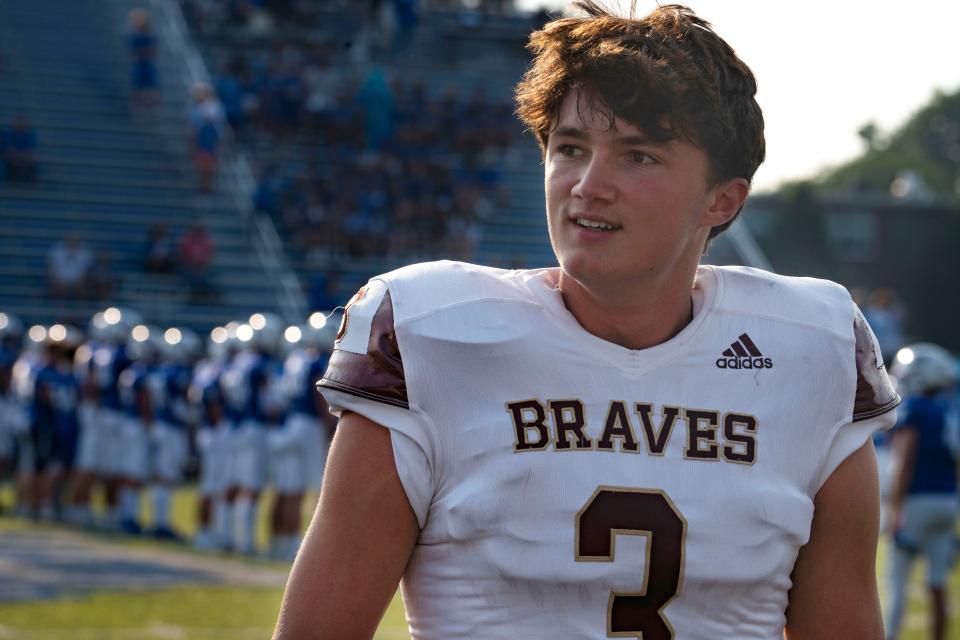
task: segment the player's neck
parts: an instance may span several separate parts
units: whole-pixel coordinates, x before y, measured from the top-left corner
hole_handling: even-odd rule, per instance
[[[631,288],[619,287],[601,290],[585,286],[560,270],[558,281],[560,291],[567,308],[586,331],[609,342],[634,350],[649,348],[667,341],[679,333],[693,318],[692,290],[695,274],[682,274],[668,282],[638,282]]]

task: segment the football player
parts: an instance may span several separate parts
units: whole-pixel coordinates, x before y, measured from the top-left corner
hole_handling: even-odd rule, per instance
[[[892,535],[891,556],[889,567],[891,597],[886,620],[887,639],[892,640],[898,637],[906,604],[908,585],[914,560],[919,553],[927,560],[927,583],[932,623],[930,637],[939,640],[947,638],[947,584],[955,553],[954,540],[958,491],[957,460],[960,453],[960,417],[951,399],[957,380],[957,364],[952,355],[940,346],[920,342],[897,351],[891,371],[905,400],[901,417],[891,433],[892,473],[891,491],[888,500],[887,527]]]
[[[119,497],[120,527],[125,534],[138,535],[143,532],[140,511],[141,492],[150,475],[151,469],[150,449],[152,433],[157,424],[159,415],[166,402],[166,384],[159,371],[161,350],[162,332],[158,327],[140,324],[132,328],[125,352],[133,363],[122,371],[117,382],[121,403],[126,415],[121,427],[122,477]]]
[[[37,373],[46,365],[47,359],[45,343],[47,333],[46,328],[40,325],[33,325],[28,332],[24,347],[12,368],[10,402],[8,406],[12,420],[8,423],[14,430],[16,485],[16,515],[23,517],[36,514],[31,512],[31,501],[36,480],[31,429]]]
[[[99,393],[94,356],[106,343],[106,322],[101,311],[94,314],[89,323],[87,333],[88,339],[75,352],[74,372],[81,392],[81,402],[77,413],[80,430],[72,502],[65,516],[67,522],[82,526],[93,526],[93,517],[90,507],[91,492],[98,475],[99,450],[102,445],[102,427],[104,423],[99,403]]]
[[[267,480],[268,466],[267,430],[280,423],[281,407],[278,381],[281,364],[278,358],[285,323],[274,314],[253,314],[249,323],[238,328],[238,336],[250,347],[236,355],[221,377],[221,389],[232,425],[230,450],[231,454],[227,498],[232,504],[232,524],[231,547],[233,551],[246,555],[256,554],[255,528],[259,498]]]
[[[34,471],[36,475],[30,502],[32,509],[41,519],[50,520],[64,517],[62,498],[66,494],[76,454],[79,434],[79,426],[77,414],[81,399],[80,389],[74,374],[74,353],[83,341],[82,332],[68,325],[56,324],[47,329],[46,340],[47,358],[43,367],[37,372],[34,384],[30,431],[32,440]]]
[[[170,515],[172,492],[181,479],[188,454],[188,437],[194,421],[187,397],[193,366],[200,351],[200,339],[191,329],[171,327],[164,332],[159,344],[163,361],[157,372],[163,384],[163,400],[156,410],[156,419],[150,431],[151,494],[153,499],[153,535],[158,538],[178,541],[181,536],[171,529]]]
[[[592,2],[578,2],[588,16],[553,21],[530,37],[535,60],[517,90],[519,115],[540,141],[544,161],[547,222],[559,267],[510,271],[449,262],[414,265],[371,279],[349,304],[320,390],[340,417],[317,510],[291,573],[277,626],[276,638],[370,638],[400,579],[413,638],[638,638],[660,640],[882,638],[875,569],[879,500],[871,433],[892,424],[899,398],[888,379],[876,340],[844,288],[828,281],[785,277],[750,268],[699,266],[706,245],[738,216],[764,153],[763,123],[753,74],[711,26],[685,7],[666,4],[640,20],[610,16]]]
[[[91,322],[96,334],[101,338],[92,355],[92,364],[90,373],[93,401],[91,441],[84,447],[94,458],[93,466],[96,479],[102,483],[104,489],[105,511],[98,524],[109,530],[113,530],[119,527],[121,519],[119,496],[126,458],[123,448],[123,433],[127,418],[121,406],[119,390],[119,375],[132,364],[127,354],[127,342],[134,327],[143,323],[142,316],[136,311],[124,308],[111,307],[94,315]]]
[[[212,330],[208,342],[206,358],[197,363],[188,392],[188,398],[198,417],[198,427],[196,442],[200,460],[199,500],[197,517],[199,529],[193,543],[198,549],[207,550],[226,546],[229,529],[226,525],[224,494],[227,487],[229,458],[226,443],[229,437],[230,426],[225,414],[220,385],[220,376],[230,357],[226,328],[218,327]]]
[[[284,363],[282,385],[291,405],[282,427],[272,430],[269,435],[272,482],[276,490],[271,543],[271,555],[276,559],[293,560],[299,545],[302,506],[306,489],[319,487],[333,425],[326,403],[315,384],[327,367],[333,340],[326,317],[321,314],[314,314],[303,327],[289,327],[284,335],[293,348]]]
[[[22,415],[17,406],[12,391],[12,377],[13,367],[20,354],[24,330],[21,320],[12,314],[0,312],[0,482],[2,482],[13,461],[16,448],[16,433],[22,430],[22,425],[15,424]]]

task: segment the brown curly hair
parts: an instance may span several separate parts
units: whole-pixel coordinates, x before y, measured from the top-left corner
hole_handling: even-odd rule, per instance
[[[709,24],[682,5],[663,5],[641,19],[615,17],[594,1],[586,0],[574,4],[588,16],[554,20],[532,34],[527,48],[534,54],[533,62],[516,89],[517,113],[544,151],[567,91],[578,86],[589,105],[613,127],[614,115],[637,126],[651,139],[662,142],[679,137],[703,149],[711,162],[710,187],[738,176],[750,181],[765,156],[763,113],[755,99],[757,87],[753,73]],[[732,221],[711,229],[711,238],[726,229]]]

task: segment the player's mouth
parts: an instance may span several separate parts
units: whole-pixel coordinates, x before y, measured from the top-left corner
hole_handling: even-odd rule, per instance
[[[610,232],[621,230],[622,226],[598,220],[581,217],[574,218],[575,224],[582,228],[593,231]]]

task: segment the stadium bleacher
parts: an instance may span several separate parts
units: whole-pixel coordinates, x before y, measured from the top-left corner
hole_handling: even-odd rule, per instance
[[[31,322],[72,321],[82,325],[105,301],[55,301],[48,298],[46,288],[46,259],[49,248],[68,233],[79,233],[95,252],[109,252],[118,284],[113,302],[141,309],[156,323],[181,323],[207,330],[213,325],[258,310],[274,289],[257,260],[251,260],[250,229],[224,192],[205,199],[196,197],[183,127],[187,97],[180,89],[181,83],[163,72],[167,66],[161,57],[160,102],[154,114],[142,118],[131,110],[124,14],[131,3],[51,0],[41,3],[0,3],[0,124],[7,125],[17,114],[26,113],[38,134],[39,175],[35,185],[0,185],[0,255],[0,306]],[[150,225],[164,220],[176,236],[197,218],[204,222],[214,237],[216,252],[211,277],[223,295],[216,305],[187,304],[178,276],[159,277],[142,273],[142,250]]]

